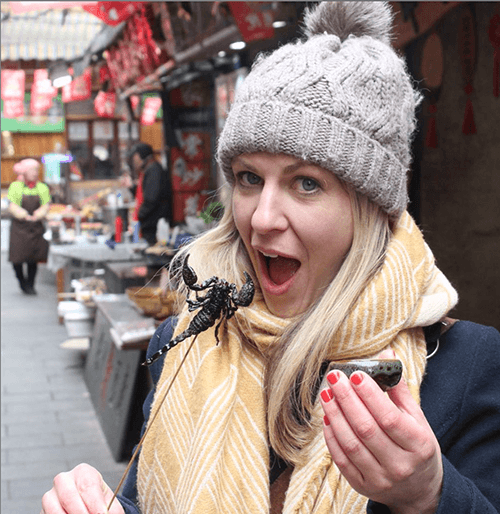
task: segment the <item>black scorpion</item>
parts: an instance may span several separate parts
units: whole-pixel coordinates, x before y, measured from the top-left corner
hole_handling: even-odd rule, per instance
[[[149,366],[163,354],[190,336],[195,336],[211,327],[221,318],[215,329],[215,337],[219,344],[218,331],[224,319],[230,319],[239,307],[246,307],[252,302],[255,290],[254,284],[248,273],[244,272],[246,282],[238,293],[236,285],[214,276],[200,284],[196,284],[198,278],[193,268],[188,265],[189,253],[184,260],[182,271],[183,280],[190,289],[196,292],[196,301],[189,299],[189,293],[187,300],[189,312],[202,308],[191,321],[187,329],[169,342],[142,364]],[[209,289],[205,296],[200,296],[197,292]]]

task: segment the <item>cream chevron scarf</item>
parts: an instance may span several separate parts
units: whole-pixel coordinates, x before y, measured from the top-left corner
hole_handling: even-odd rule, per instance
[[[289,322],[271,315],[261,301],[236,313],[245,317],[251,325],[250,333],[242,334],[234,320],[229,322],[220,345],[216,347],[213,328],[199,336],[145,441],[140,457],[137,484],[142,514],[266,514],[269,510],[269,456],[263,388],[264,362],[259,353],[243,340],[249,336],[261,350],[276,341]],[[382,268],[367,287],[331,345],[331,357],[337,359],[373,356],[390,346],[404,363],[406,378],[415,398],[419,398],[419,388],[425,368],[426,347],[421,327],[435,323],[457,303],[457,293],[436,266],[431,252],[411,217],[405,212],[396,228]],[[367,499],[352,489],[333,464],[320,429],[306,451],[305,465],[294,468],[283,510],[284,514],[365,513]],[[187,348],[187,344],[180,344],[168,353],[152,407],[153,414]],[[190,315],[184,312],[176,329],[176,334],[188,327]],[[323,416],[319,403],[315,415]]]

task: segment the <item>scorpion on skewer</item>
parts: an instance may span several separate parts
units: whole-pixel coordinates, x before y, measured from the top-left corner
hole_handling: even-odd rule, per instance
[[[143,363],[148,366],[155,362],[159,357],[182,341],[192,336],[196,336],[214,325],[221,318],[215,329],[215,339],[219,344],[218,331],[223,321],[231,318],[239,307],[249,306],[253,299],[255,291],[254,283],[248,273],[244,272],[246,281],[238,293],[236,285],[214,276],[199,284],[196,284],[198,278],[192,267],[188,265],[189,254],[187,254],[183,262],[182,277],[189,289],[196,292],[196,300],[189,299],[189,293],[187,300],[189,312],[201,309],[194,317],[186,330],[173,339]],[[205,296],[199,296],[198,291],[208,290]]]

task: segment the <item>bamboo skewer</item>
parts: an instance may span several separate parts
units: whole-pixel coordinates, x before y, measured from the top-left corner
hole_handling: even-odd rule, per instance
[[[176,379],[183,365],[195,342],[197,338],[198,334],[196,334],[189,346],[187,351],[177,369],[155,413],[151,419],[133,454],[115,490],[107,508],[109,510],[119,491],[132,465],[135,460],[144,441],[160,410]]]

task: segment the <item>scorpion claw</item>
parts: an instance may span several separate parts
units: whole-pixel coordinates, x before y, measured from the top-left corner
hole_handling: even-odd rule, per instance
[[[196,274],[192,267],[191,268],[188,264],[189,254],[187,254],[184,260],[182,271],[182,274],[184,282],[189,286],[195,285],[198,279]]]

